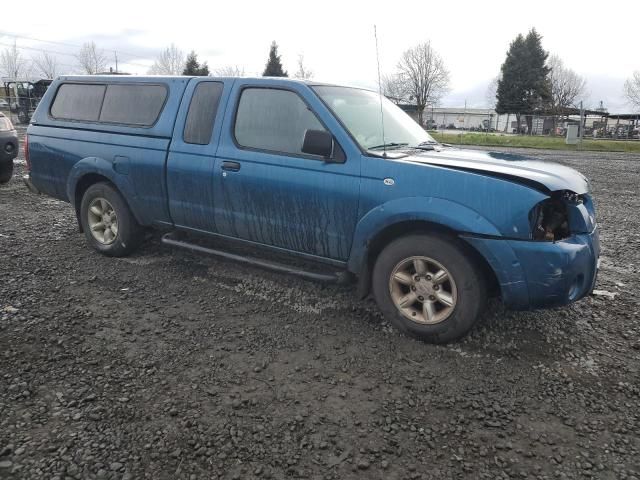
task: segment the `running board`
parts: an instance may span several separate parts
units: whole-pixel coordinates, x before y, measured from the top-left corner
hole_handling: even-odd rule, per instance
[[[318,282],[345,284],[351,282],[351,274],[348,272],[338,272],[331,274],[318,273],[296,268],[282,264],[236,254],[221,250],[215,249],[184,241],[175,239],[171,237],[171,232],[162,236],[161,241],[163,244],[208,254],[238,262],[278,272],[292,275],[304,278]]]

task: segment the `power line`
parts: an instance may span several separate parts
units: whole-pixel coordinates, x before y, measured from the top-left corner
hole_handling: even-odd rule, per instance
[[[40,42],[76,48],[82,48],[83,45],[74,44],[56,41],[46,40],[36,38],[22,35],[19,35],[4,31],[0,31],[0,36],[11,36],[11,37]],[[111,51],[116,51],[121,54],[140,59],[148,59],[147,55],[136,54],[119,49],[105,49]]]
[[[67,52],[62,52],[48,49],[44,49],[35,47],[23,46],[17,46],[16,44],[16,48],[47,53],[59,55],[68,56],[76,58],[76,54],[71,53]],[[136,66],[147,69],[150,66],[138,63],[126,61],[125,64],[129,65]],[[15,45],[0,42],[1,46],[12,47]]]
[[[62,52],[46,49],[42,49],[34,47],[22,46],[17,46],[16,44],[16,48],[37,51],[46,53],[50,53],[58,55],[63,55],[75,57],[75,54],[74,54],[67,52]],[[0,45],[9,47],[13,47],[14,45],[1,42],[0,41]]]

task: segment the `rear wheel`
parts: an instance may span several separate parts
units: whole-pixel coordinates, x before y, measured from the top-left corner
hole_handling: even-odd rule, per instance
[[[430,343],[445,343],[459,338],[469,331],[479,316],[486,301],[486,284],[474,259],[470,257],[456,239],[437,235],[413,235],[393,241],[381,252],[374,267],[372,283],[375,298],[385,317],[403,332]]]
[[[99,252],[111,256],[126,256],[138,247],[143,237],[142,229],[134,217],[125,201],[117,190],[108,183],[97,183],[88,188],[82,198],[80,213],[82,226],[88,243]]]

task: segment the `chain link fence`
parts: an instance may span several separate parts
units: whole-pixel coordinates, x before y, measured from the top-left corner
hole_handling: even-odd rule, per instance
[[[581,116],[578,109],[572,109],[574,113],[559,115],[541,114],[521,115],[519,125],[515,114],[498,114],[492,109],[480,108],[452,107],[429,107],[422,112],[422,126],[428,130],[464,132],[480,132],[496,134],[511,134],[535,136],[565,136],[569,127],[575,124],[583,137],[604,138],[626,140],[640,140],[640,114],[610,114],[605,111],[584,110],[585,114]],[[420,123],[417,106],[408,104],[399,104],[398,106]]]
[[[428,130],[450,131],[462,133],[467,132],[478,132],[496,134],[505,134],[565,137],[570,126],[575,125],[582,137],[627,140],[640,140],[640,115],[589,115],[582,117],[576,116],[532,115],[522,115],[519,126],[515,115],[499,115],[494,112],[475,112],[465,113],[437,112],[426,112],[423,116],[423,122]]]

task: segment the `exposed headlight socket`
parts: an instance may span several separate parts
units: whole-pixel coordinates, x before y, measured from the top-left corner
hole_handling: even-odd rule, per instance
[[[556,241],[568,238],[571,234],[569,224],[569,218],[568,205],[573,203],[573,205],[582,203],[582,196],[570,191],[559,191],[551,193],[550,197],[537,204],[529,214],[529,218],[532,229],[532,239],[539,241]]]

